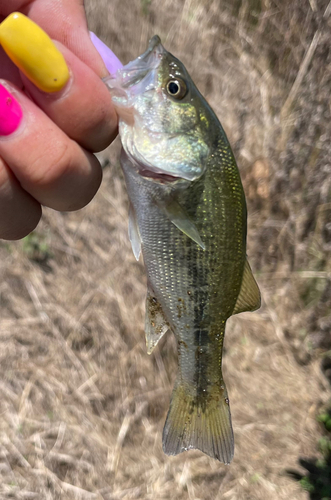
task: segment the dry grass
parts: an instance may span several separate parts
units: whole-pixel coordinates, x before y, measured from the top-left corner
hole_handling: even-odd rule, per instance
[[[230,319],[227,330],[224,369],[230,396],[236,443],[235,459],[229,468],[195,451],[168,458],[161,450],[161,434],[177,365],[174,339],[169,335],[149,358],[146,353],[143,328],[144,320],[145,277],[142,264],[135,261],[127,238],[127,198],[118,163],[118,143],[100,156],[109,161],[101,190],[88,208],[72,214],[59,214],[46,209],[34,241],[0,245],[0,375],[1,499],[131,499],[304,500],[307,494],[284,474],[287,468],[296,468],[298,457],[315,454],[317,427],[315,417],[318,406],[329,398],[328,385],[319,368],[319,354],[329,331],[331,306],[325,291],[330,281],[329,216],[331,212],[328,131],[328,58],[326,33],[329,28],[326,2],[292,3],[292,7],[282,7],[282,2],[171,1],[155,2],[124,0],[90,0],[86,6],[91,26],[125,62],[141,53],[149,36],[159,32],[166,47],[182,59],[224,123],[240,164],[250,209],[249,256],[257,273],[264,300],[262,310]],[[319,349],[313,352],[311,342]]]
[[[304,368],[298,365],[280,327],[274,310],[266,306],[258,313],[243,315],[229,322],[226,346],[225,371],[231,398],[236,446],[236,454],[232,466],[226,467],[198,452],[192,452],[173,458],[166,457],[161,450],[161,434],[176,369],[175,341],[169,336],[150,358],[146,353],[143,328],[145,280],[141,264],[135,262],[126,234],[126,197],[117,166],[106,169],[104,185],[92,205],[76,214],[60,215],[47,210],[37,234],[46,235],[46,243],[53,256],[40,264],[27,258],[21,243],[2,248],[1,386],[2,483],[0,491],[3,498],[83,498],[110,499],[125,498],[168,499],[239,498],[303,498],[303,492],[284,475],[284,469],[295,466],[298,456],[310,454],[314,450],[315,408],[321,393],[316,362]]]

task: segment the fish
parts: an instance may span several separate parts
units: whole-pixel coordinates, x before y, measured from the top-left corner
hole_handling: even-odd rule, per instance
[[[228,394],[222,373],[222,353],[226,321],[231,315],[260,308],[261,299],[259,288],[253,276],[246,254],[247,212],[244,192],[236,162],[227,137],[217,117],[192,80],[184,65],[163,46],[157,34],[150,40],[147,51],[106,79],[119,119],[119,133],[122,145],[120,161],[123,170],[130,202],[129,217],[129,237],[136,260],[142,252],[147,278],[147,290],[145,327],[147,350],[150,355],[164,334],[170,331],[176,336],[178,350],[178,371],[162,436],[163,450],[168,455],[175,455],[190,449],[197,449],[225,464],[230,464],[234,453],[234,441]]]

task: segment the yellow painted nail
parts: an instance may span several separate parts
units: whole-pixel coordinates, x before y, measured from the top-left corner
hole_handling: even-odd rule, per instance
[[[67,65],[63,56],[47,34],[35,23],[23,14],[15,12],[9,15],[0,25],[0,43],[9,57],[22,72],[40,89],[46,92],[55,92],[61,90],[69,79],[69,71]]]

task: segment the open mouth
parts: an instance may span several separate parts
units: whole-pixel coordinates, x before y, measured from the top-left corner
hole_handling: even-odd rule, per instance
[[[157,69],[160,63],[160,60],[164,52],[164,49],[159,38],[156,34],[150,41],[147,50],[143,54],[133,61],[129,63],[120,70],[121,78],[122,87],[126,88],[137,85],[151,70]]]
[[[122,68],[117,71],[115,75],[111,75],[103,80],[108,87],[112,96],[115,106],[131,106],[131,100],[134,96],[143,92],[145,88],[150,88],[153,84],[155,72],[159,66],[162,56],[165,52],[159,37],[156,34],[150,41],[147,50],[136,59],[130,62]]]

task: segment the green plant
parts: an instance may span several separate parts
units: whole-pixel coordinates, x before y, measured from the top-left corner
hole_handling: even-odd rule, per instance
[[[46,236],[36,232],[32,232],[27,236],[23,239],[23,245],[22,247],[23,251],[29,259],[35,261],[39,263],[44,263],[52,256]]]
[[[321,454],[321,458],[317,459],[300,459],[299,461],[300,465],[306,469],[307,473],[304,475],[294,471],[287,471],[294,479],[298,480],[303,489],[305,489],[310,495],[310,500],[331,500],[331,407],[325,410],[316,418],[323,426],[323,435],[318,442],[318,448]]]
[[[153,0],[141,0],[141,4],[142,12],[146,17],[149,14],[150,8],[152,1]]]

